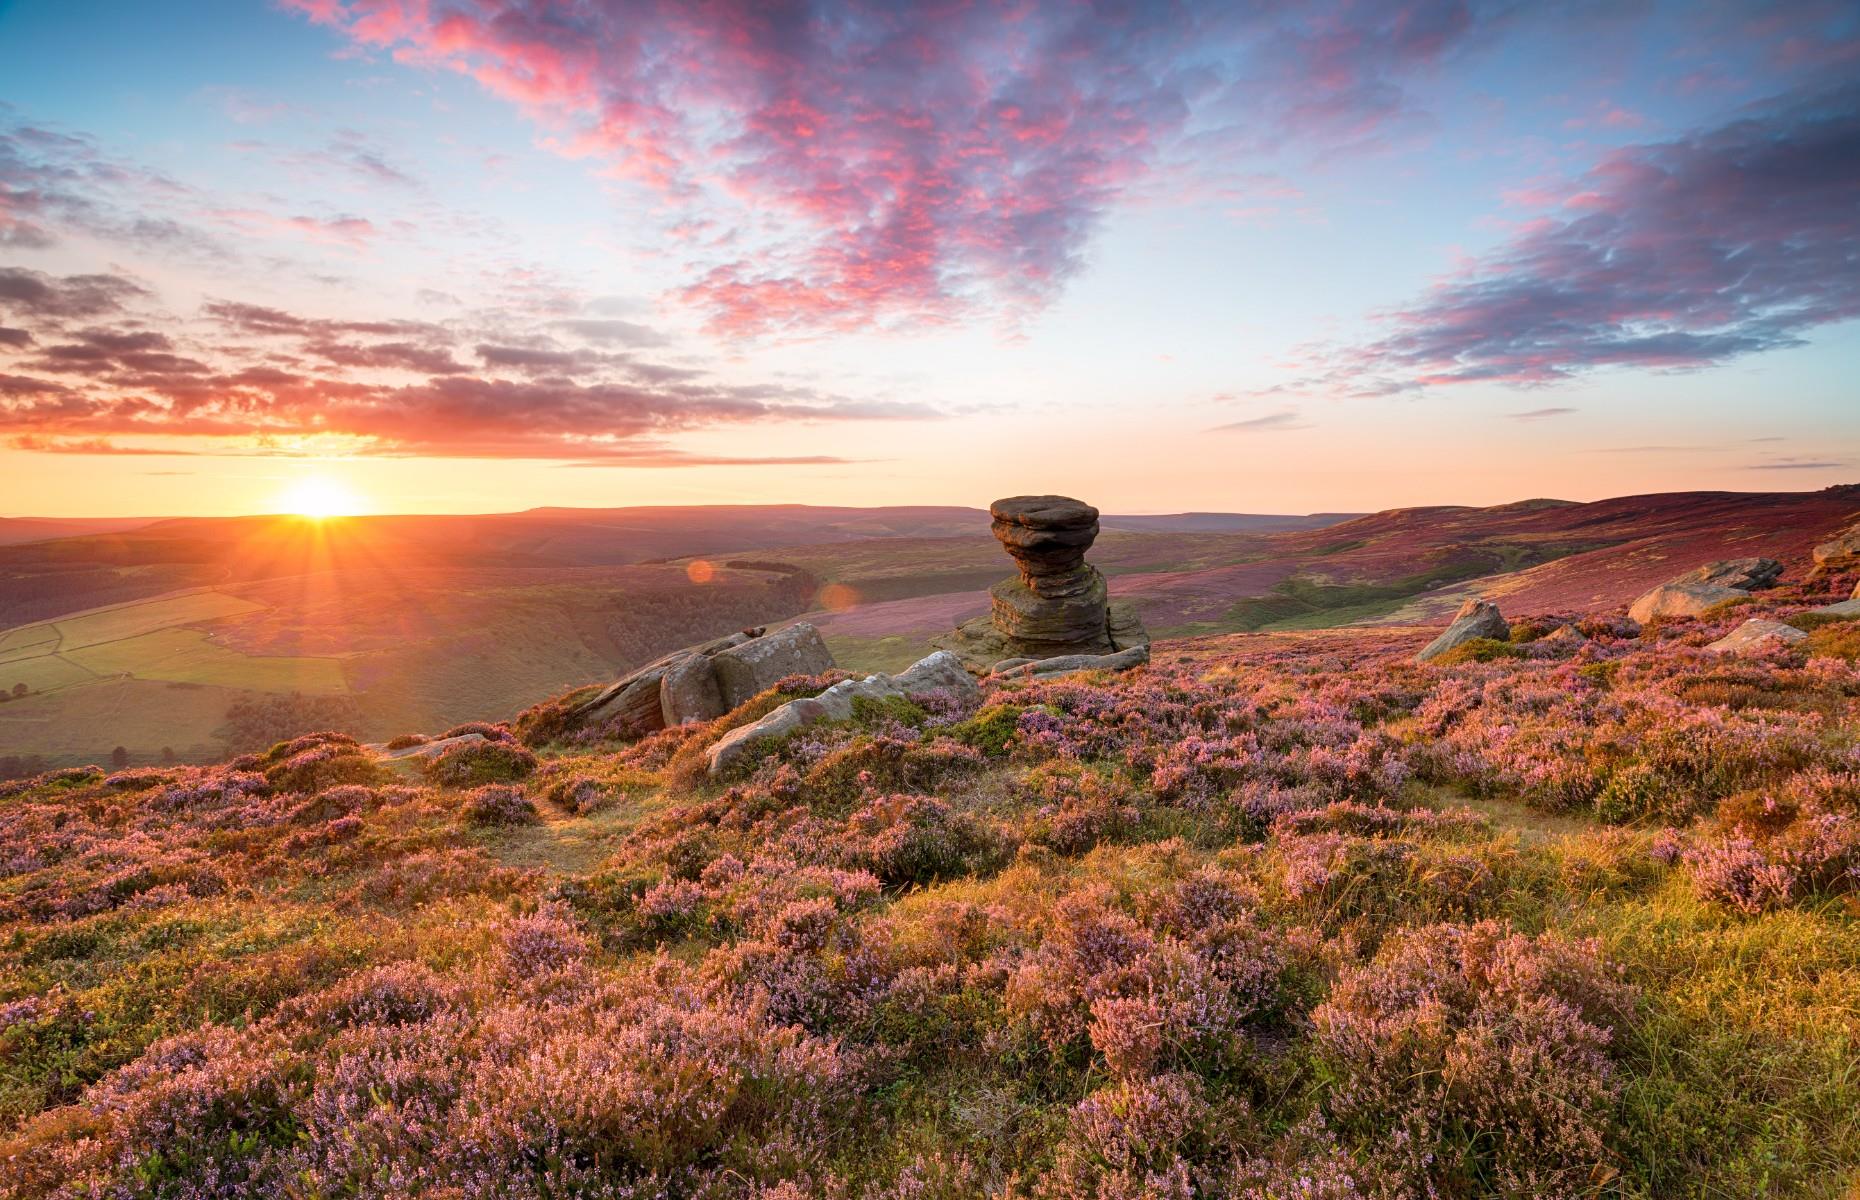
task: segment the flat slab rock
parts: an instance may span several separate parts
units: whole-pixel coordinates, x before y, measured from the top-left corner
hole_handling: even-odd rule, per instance
[[[1810,610],[1815,613],[1846,617],[1860,617],[1860,594],[1851,599],[1823,606]]]
[[[801,698],[782,705],[755,722],[731,731],[709,749],[708,773],[715,778],[754,755],[757,743],[764,739],[778,737],[819,722],[851,718],[855,700],[859,698],[878,700],[890,697],[909,697],[941,692],[970,697],[979,693],[978,685],[954,654],[938,650],[896,676],[882,673],[837,683],[816,697]]]
[[[1096,670],[1126,670],[1147,664],[1151,657],[1148,643],[1113,653],[1064,655],[1048,658],[1013,658],[994,663],[988,682],[997,682],[1020,678],[1044,678]]]
[[[1751,618],[1722,638],[1707,645],[1705,649],[1718,653],[1761,652],[1793,644],[1808,638],[1806,632],[1781,622],[1759,618]]]

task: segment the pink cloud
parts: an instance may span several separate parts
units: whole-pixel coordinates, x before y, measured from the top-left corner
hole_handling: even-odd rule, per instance
[[[1404,105],[1399,75],[1441,57],[1490,20],[1485,6],[1450,0],[1414,0],[1361,12],[1338,5],[1282,11],[1183,1],[1121,6],[992,2],[830,8],[671,0],[564,5],[538,0],[289,0],[289,5],[404,63],[458,71],[531,114],[560,153],[599,161],[604,173],[645,185],[665,200],[673,242],[714,224],[753,235],[727,255],[709,238],[679,299],[705,312],[714,331],[735,336],[944,322],[982,309],[1012,316],[1047,304],[1079,269],[1103,213],[1156,166],[1163,150],[1188,130],[1192,96],[1206,97],[1216,125],[1247,124],[1252,140],[1313,137],[1313,147],[1369,137]],[[1247,81],[1264,81],[1269,103]]]

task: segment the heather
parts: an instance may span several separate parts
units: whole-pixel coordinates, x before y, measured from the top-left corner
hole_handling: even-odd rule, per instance
[[[340,733],[305,737],[221,766],[57,772],[0,791],[0,1193],[25,1196],[224,1196],[1110,1197],[1841,1196],[1860,1160],[1860,909],[1860,674],[1838,635],[1737,659],[1703,650],[1752,608],[1636,630],[1613,618],[1522,621],[1511,642],[1419,667],[1412,635],[1357,630],[1174,643],[1142,671],[989,685],[979,700],[882,704],[768,745],[750,768],[713,782],[700,769],[706,746],[790,696],[820,691],[831,677],[793,678],[721,719],[649,735],[530,719],[445,731],[468,739],[417,765],[381,763]],[[1783,590],[1762,607],[1786,619],[1814,598]]]

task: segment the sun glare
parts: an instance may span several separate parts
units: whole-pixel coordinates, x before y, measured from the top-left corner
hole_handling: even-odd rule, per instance
[[[342,482],[319,476],[310,476],[295,481],[281,494],[279,503],[282,511],[316,520],[357,515],[364,511],[365,506],[359,496]]]

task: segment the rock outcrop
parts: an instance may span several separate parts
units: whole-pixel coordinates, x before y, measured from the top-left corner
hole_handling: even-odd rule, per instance
[[[1754,618],[1744,622],[1730,633],[1706,646],[1707,650],[1718,653],[1741,653],[1770,650],[1807,639],[1807,633],[1790,625],[1769,619]]]
[[[594,722],[615,723],[638,734],[689,722],[715,719],[788,675],[821,673],[836,664],[815,627],[803,621],[773,632],[750,629],[672,652],[606,686],[566,714],[564,723],[576,727]]]
[[[1825,614],[1840,617],[1860,617],[1860,595],[1856,595],[1854,598],[1815,608],[1809,611],[1820,614]]]
[[[1635,600],[1629,610],[1630,618],[1643,623],[1658,617],[1697,616],[1719,604],[1749,596],[1753,591],[1773,585],[1782,572],[1782,563],[1772,559],[1754,557],[1709,563],[1650,590]]]
[[[896,676],[881,673],[837,683],[818,696],[797,699],[775,709],[753,723],[733,730],[709,749],[708,769],[711,776],[723,775],[755,753],[757,744],[818,722],[851,718],[856,699],[881,700],[890,697],[915,697],[941,692],[970,697],[979,691],[978,685],[956,656],[947,651],[937,651]]]
[[[986,674],[1003,660],[1043,660],[1081,655],[1108,656],[1141,650],[1139,661],[1147,661],[1148,636],[1132,607],[1109,599],[1105,577],[1084,559],[1099,530],[1098,509],[1077,500],[1059,496],[1018,496],[995,501],[990,507],[993,533],[1017,564],[1019,573],[990,588],[990,613],[965,624],[934,643],[954,653],[973,673]]]
[[[1446,630],[1416,654],[1416,662],[1429,662],[1457,646],[1476,639],[1509,640],[1510,628],[1496,605],[1489,601],[1474,597],[1465,601]]]
[[[994,664],[989,679],[995,681],[1028,677],[1047,678],[1062,675],[1095,670],[1121,670],[1143,665],[1149,661],[1149,647],[1145,645],[1103,655],[1066,655],[1047,659],[1025,658],[1003,660]]]
[[[1845,570],[1860,565],[1860,521],[1840,531],[1828,541],[1814,547],[1812,553],[1815,572]],[[1856,598],[1860,598],[1860,587],[1856,587]]]

